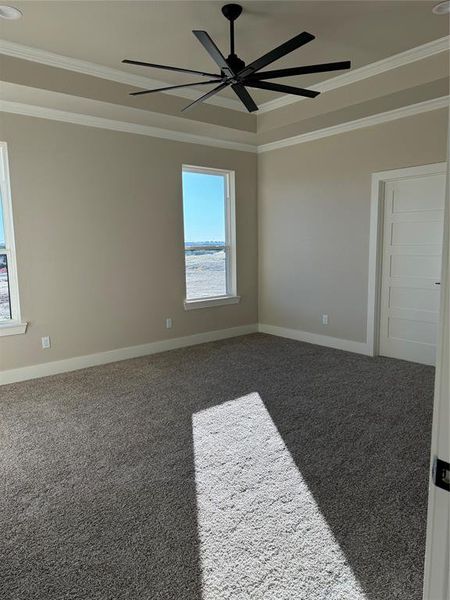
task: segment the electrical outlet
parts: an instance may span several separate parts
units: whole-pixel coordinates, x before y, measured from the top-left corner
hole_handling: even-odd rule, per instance
[[[41,338],[41,341],[42,349],[48,349],[51,347],[51,343],[50,336],[45,336]]]
[[[328,325],[328,315],[326,314],[322,314],[322,324],[324,325]]]
[[[172,318],[166,318],[166,327],[167,329],[171,329],[173,325],[172,320]]]

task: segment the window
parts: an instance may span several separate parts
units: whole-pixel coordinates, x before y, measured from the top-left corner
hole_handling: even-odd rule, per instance
[[[186,309],[207,307],[222,304],[236,303],[240,300],[236,295],[235,209],[234,200],[234,172],[207,168],[183,166],[183,202],[184,224],[186,296],[185,305]]]
[[[9,335],[26,332],[26,323],[21,323],[19,305],[15,251],[11,201],[6,143],[0,141],[0,335]]]

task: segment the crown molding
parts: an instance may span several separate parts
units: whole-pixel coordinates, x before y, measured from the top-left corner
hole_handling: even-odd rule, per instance
[[[37,48],[20,44],[6,40],[0,39],[0,53],[8,56],[42,64],[104,79],[132,86],[138,88],[156,88],[168,85],[167,81],[163,81],[138,75],[113,68],[86,61],[73,58]],[[205,102],[224,108],[245,112],[244,108],[240,102],[231,98],[225,98],[221,96],[216,96],[207,100]],[[198,98],[198,90],[187,88],[186,89],[168,90],[163,93],[193,100]]]
[[[13,83],[0,81],[0,101],[9,101],[28,105],[44,107],[117,121],[152,127],[167,130],[233,142],[253,145],[256,144],[256,132],[222,126],[218,124],[195,120],[178,115],[162,113],[104,101],[38,88],[31,87]]]
[[[163,87],[167,82],[130,73],[117,69],[69,57],[48,51],[0,39],[0,53],[9,56],[104,79],[140,88]],[[450,36],[445,36],[432,41],[329,79],[314,85],[314,88],[322,93],[357,82],[432,56],[449,50],[450,42]],[[258,115],[304,100],[304,98],[286,95],[264,103],[259,106]],[[224,108],[244,112],[245,110],[239,101],[221,96],[215,96],[205,102]],[[160,92],[167,94],[189,99],[194,99],[198,97],[198,91],[189,88]]]
[[[46,107],[12,101],[0,100],[0,112],[16,114],[52,120],[134,134],[142,135],[175,141],[221,148],[254,153],[258,150],[256,145],[198,135],[146,125],[72,112]]]
[[[257,152],[262,153],[304,143],[339,134],[388,122],[402,118],[411,116],[443,108],[448,108],[450,103],[450,96],[444,96],[411,105],[365,117],[359,119],[306,133],[257,146]]]
[[[450,36],[446,36],[424,44],[367,65],[361,67],[313,85],[314,89],[322,93],[355,83],[363,80],[409,64],[449,50],[450,44]],[[289,95],[285,95],[262,104],[259,107],[258,114],[269,112],[285,106],[299,102],[306,99]]]
[[[241,142],[185,132],[181,131],[166,129],[154,126],[68,111],[27,103],[5,100],[0,100],[0,112],[3,112],[58,121],[127,133],[142,135],[175,141],[254,153],[262,153],[304,143],[339,134],[348,132],[431,111],[450,107],[450,96],[444,96],[381,113],[342,123],[329,127],[309,132],[260,145]]]

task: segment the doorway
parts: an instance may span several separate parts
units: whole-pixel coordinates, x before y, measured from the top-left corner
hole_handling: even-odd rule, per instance
[[[372,353],[434,366],[436,358],[436,340],[439,316],[440,282],[445,195],[445,163],[421,166],[378,173],[373,175],[369,296],[368,343]]]

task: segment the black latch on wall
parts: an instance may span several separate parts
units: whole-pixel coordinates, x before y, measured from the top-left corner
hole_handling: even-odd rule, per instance
[[[442,460],[435,456],[433,467],[433,478],[434,484],[438,487],[447,491],[450,491],[450,463],[446,462]]]

